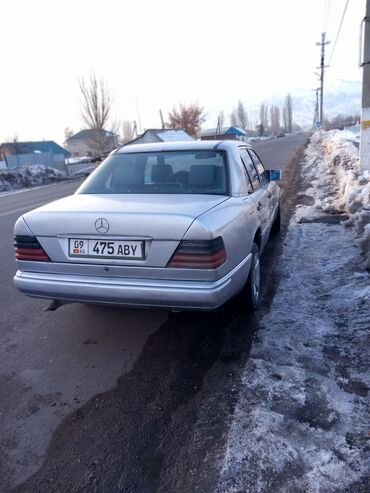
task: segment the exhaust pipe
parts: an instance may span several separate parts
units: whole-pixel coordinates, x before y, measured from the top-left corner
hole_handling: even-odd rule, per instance
[[[52,300],[50,304],[46,307],[44,311],[53,311],[57,310],[60,306],[64,305],[66,303],[64,303],[59,300]]]

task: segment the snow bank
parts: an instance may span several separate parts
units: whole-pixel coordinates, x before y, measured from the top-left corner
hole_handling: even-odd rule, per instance
[[[52,183],[66,179],[66,175],[59,170],[53,168],[45,167],[42,165],[33,165],[3,170],[0,170],[0,192],[35,186]]]
[[[340,213],[349,215],[349,219],[342,223],[346,226],[353,226],[356,233],[356,241],[365,257],[365,267],[370,270],[370,172],[361,170],[358,149],[356,145],[357,137],[353,132],[336,130],[323,134],[321,139],[319,133],[314,135],[306,151],[306,162],[303,168],[303,174],[312,187],[308,191],[314,196],[314,206],[302,206],[298,214],[308,215],[310,208],[312,214],[316,217],[323,213],[336,214]]]
[[[242,376],[242,384],[231,424],[216,493],[340,493],[357,493],[370,491],[369,425],[370,421],[369,395],[370,391],[369,315],[370,297],[370,273],[365,271],[358,247],[362,248],[369,266],[368,242],[370,226],[369,175],[360,171],[357,147],[345,132],[329,132],[321,138],[316,134],[308,147],[302,169],[302,177],[307,188],[302,192],[304,205],[299,205],[290,223],[282,254],[276,267],[280,276],[279,286],[270,308],[255,315],[260,325]],[[354,224],[358,245],[354,244],[353,231],[342,225]]]

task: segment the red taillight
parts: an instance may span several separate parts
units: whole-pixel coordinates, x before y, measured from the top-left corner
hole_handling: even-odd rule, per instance
[[[222,238],[220,237],[212,240],[182,240],[179,245],[168,264],[167,267],[182,268],[213,269],[217,268],[223,264],[226,260],[226,254]]]
[[[15,255],[17,260],[42,261],[50,261],[50,259],[39,243],[35,237],[27,236],[19,236],[15,236],[14,247],[15,245]]]

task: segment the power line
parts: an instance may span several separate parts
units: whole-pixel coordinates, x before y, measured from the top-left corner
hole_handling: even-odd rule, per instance
[[[344,8],[342,16],[337,33],[336,37],[334,42],[332,51],[330,55],[328,64],[329,66],[332,59],[337,43],[339,37],[343,22],[346,12],[349,2],[349,0],[347,0]]]
[[[327,31],[329,15],[331,7],[331,0],[326,0],[325,5],[324,13],[323,32],[325,32]]]

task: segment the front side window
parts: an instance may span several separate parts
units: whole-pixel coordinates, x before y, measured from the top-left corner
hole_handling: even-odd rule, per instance
[[[228,187],[225,151],[202,150],[200,151],[180,151],[158,152],[128,153],[118,153],[111,156],[91,175],[79,189],[77,193],[86,194],[195,194],[228,195]]]

